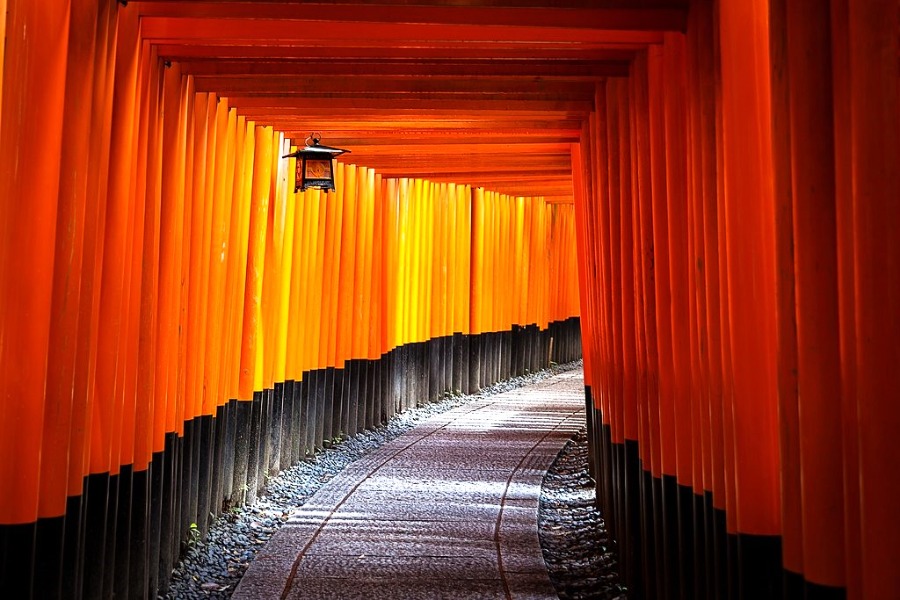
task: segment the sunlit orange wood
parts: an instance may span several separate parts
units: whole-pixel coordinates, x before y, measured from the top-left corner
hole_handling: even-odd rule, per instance
[[[345,317],[350,334],[348,358],[359,358],[364,355],[362,331],[364,327],[363,317],[365,297],[369,292],[364,287],[364,272],[366,257],[369,253],[369,249],[365,244],[366,238],[368,202],[368,169],[359,166],[356,171],[356,185],[352,191],[355,204],[355,217],[356,221],[352,233],[355,239],[353,244],[354,252],[354,259],[350,276],[352,280],[350,307]]]
[[[497,305],[494,301],[496,291],[495,264],[491,258],[496,256],[496,247],[498,238],[497,231],[497,211],[498,205],[496,192],[492,190],[484,190],[484,252],[482,256],[483,300],[482,310],[483,332],[495,332],[496,321],[495,321]]]
[[[339,315],[338,306],[341,258],[344,199],[346,192],[347,165],[335,163],[335,179],[336,191],[330,194],[325,194],[321,201],[327,207],[325,241],[326,259],[322,281],[323,293],[322,299],[323,333],[322,340],[325,344],[324,366],[338,366],[338,321]]]
[[[435,234],[432,255],[431,269],[433,278],[432,283],[431,294],[433,303],[431,321],[432,336],[444,336],[449,333],[447,323],[448,299],[448,267],[447,262],[449,253],[447,247],[449,223],[448,198],[447,184],[436,184],[434,202],[432,207],[434,211],[434,224]]]
[[[345,360],[352,357],[353,343],[352,335],[354,306],[355,267],[357,259],[357,231],[358,221],[357,217],[359,200],[357,185],[358,168],[354,165],[346,165],[343,170],[344,176],[341,194],[341,203],[343,208],[341,220],[341,234],[338,277],[335,292],[337,339],[336,367],[343,368]]]
[[[311,296],[312,316],[312,336],[311,341],[316,345],[311,348],[312,359],[311,368],[321,368],[325,366],[325,362],[322,339],[324,328],[322,320],[324,316],[323,299],[323,290],[320,284],[324,276],[326,223],[327,213],[326,205],[328,198],[318,190],[309,190],[305,193],[313,203],[312,212],[316,221],[315,236],[315,261],[310,270],[313,274]]]
[[[246,284],[244,291],[244,307],[242,343],[238,399],[250,401],[255,390],[262,390],[262,381],[261,346],[263,342],[261,327],[261,310],[263,279],[263,271],[266,249],[265,245],[269,206],[269,191],[271,183],[272,147],[272,130],[258,125],[255,129],[255,144],[248,246]]]
[[[382,344],[382,349],[384,353],[398,344],[400,325],[398,321],[397,307],[399,299],[399,288],[398,277],[401,265],[398,259],[399,224],[398,219],[399,183],[397,179],[390,178],[386,180],[386,193],[384,199],[384,231],[383,235],[384,245],[384,260],[386,265],[394,265],[394,268],[387,268],[383,270],[384,292],[384,304],[383,311],[385,322],[384,334]]]
[[[310,258],[314,251],[310,252],[310,211],[313,203],[305,199],[306,193],[294,193],[292,187],[288,194],[289,210],[294,210],[292,244],[289,248],[291,252],[291,274],[288,299],[285,305],[285,376],[286,380],[301,381],[306,362],[305,352],[310,345],[308,337],[301,338],[301,333],[308,335],[308,320],[309,316],[308,295],[303,289],[309,287],[309,278],[308,274]],[[297,158],[289,158],[285,169],[289,176],[295,172]],[[289,146],[288,152],[296,151],[296,147]],[[302,338],[305,342],[299,343]]]
[[[277,153],[278,161],[278,195],[283,206],[280,210],[284,220],[284,229],[282,245],[280,274],[279,299],[274,349],[275,357],[273,376],[273,382],[283,382],[289,379],[286,375],[289,338],[289,316],[291,309],[291,291],[294,275],[293,262],[295,245],[299,246],[301,242],[295,238],[295,221],[298,217],[298,209],[293,190],[293,182],[288,182],[288,177],[295,173],[289,170],[290,161],[279,158],[290,153],[290,141],[282,139]]]
[[[318,314],[319,308],[315,306],[312,282],[314,277],[317,250],[316,246],[318,227],[318,210],[317,195],[304,193],[300,195],[294,195],[293,200],[300,203],[297,210],[302,212],[302,217],[296,221],[295,227],[302,227],[295,234],[295,242],[302,233],[302,243],[295,251],[295,276],[292,280],[291,312],[289,317],[291,325],[289,335],[294,342],[288,344],[295,349],[296,357],[291,377],[296,380],[303,379],[303,373],[314,367],[316,360],[315,351],[318,346],[318,341],[310,337],[313,332],[313,321]],[[307,343],[296,343],[302,336],[306,336]],[[289,171],[295,169],[295,163],[291,161]]]
[[[268,192],[269,198],[268,222],[266,230],[266,251],[263,272],[263,282],[261,306],[262,318],[262,343],[259,348],[262,353],[262,380],[260,389],[273,389],[275,369],[277,358],[282,278],[282,266],[286,225],[285,220],[285,203],[280,182],[279,172],[285,162],[279,158],[282,149],[281,134],[273,131],[268,155],[270,159]]]
[[[422,284],[425,310],[423,316],[423,340],[434,338],[440,335],[434,327],[435,302],[434,291],[434,281],[436,277],[436,272],[433,267],[434,263],[434,253],[437,230],[437,215],[435,211],[435,205],[437,190],[437,184],[429,181],[425,188],[425,226],[423,230],[425,249],[423,256],[422,269],[425,275]]]
[[[222,367],[224,300],[225,270],[228,252],[229,224],[231,217],[231,193],[234,187],[229,179],[229,156],[233,160],[234,145],[233,126],[227,100],[222,99],[215,105],[215,152],[209,153],[209,159],[215,166],[212,180],[208,182],[207,196],[211,205],[208,244],[203,250],[202,260],[208,264],[207,297],[205,327],[204,359],[202,401],[197,415],[212,416],[221,402],[219,381]]]
[[[470,329],[472,333],[481,333],[483,329],[483,293],[484,282],[482,261],[484,254],[485,234],[484,230],[485,210],[484,190],[480,188],[472,189],[472,253],[471,276],[471,322]]]
[[[240,182],[236,181],[235,193],[240,211],[237,232],[238,244],[236,260],[236,277],[234,283],[235,305],[233,311],[233,322],[235,341],[232,353],[229,399],[247,400],[241,396],[240,383],[244,375],[242,367],[242,356],[244,348],[245,289],[249,264],[248,264],[253,177],[252,169],[255,162],[255,123],[238,117],[238,124],[242,129],[239,139],[243,138],[243,148],[240,165]]]
[[[411,222],[410,195],[410,189],[411,181],[406,178],[401,178],[398,185],[397,256],[399,267],[397,282],[398,287],[397,307],[398,331],[397,346],[412,341],[411,319],[410,315],[411,293],[412,265],[410,248],[413,231],[413,222]]]
[[[362,212],[365,217],[364,238],[359,245],[363,249],[362,282],[361,289],[358,293],[358,298],[362,305],[354,325],[360,329],[357,333],[359,343],[359,358],[377,359],[380,355],[373,352],[373,342],[379,323],[374,317],[378,293],[376,288],[377,274],[374,273],[377,250],[375,243],[375,232],[380,225],[376,220],[375,208],[380,191],[381,183],[380,179],[372,169],[366,169],[364,185],[360,188],[365,190],[365,196],[361,198]]]
[[[225,143],[226,147],[223,159],[224,177],[221,191],[217,191],[224,203],[223,207],[225,222],[218,233],[221,244],[221,253],[216,257],[222,264],[218,266],[222,273],[217,273],[219,294],[222,298],[221,306],[217,307],[215,319],[225,324],[216,334],[215,344],[221,346],[217,363],[214,385],[217,387],[212,399],[216,406],[221,406],[232,397],[229,393],[229,381],[231,369],[229,363],[232,345],[229,340],[235,340],[236,330],[233,326],[233,306],[235,295],[233,280],[234,258],[238,250],[236,227],[240,224],[240,213],[239,196],[236,192],[236,181],[239,176],[239,167],[237,163],[237,154],[243,150],[238,147],[238,121],[236,112],[229,108],[225,128]]]

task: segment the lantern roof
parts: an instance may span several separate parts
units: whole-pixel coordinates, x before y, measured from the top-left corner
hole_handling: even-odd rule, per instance
[[[297,150],[294,152],[284,156],[281,158],[294,157],[298,157],[302,155],[309,157],[319,155],[324,159],[326,154],[332,158],[346,153],[350,153],[350,150],[332,147],[326,145],[320,144],[321,137],[317,134],[313,134],[305,139],[306,146]]]

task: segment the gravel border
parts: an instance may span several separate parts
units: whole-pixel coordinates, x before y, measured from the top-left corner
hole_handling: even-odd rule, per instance
[[[564,600],[625,600],[627,590],[619,582],[617,559],[603,519],[597,506],[595,484],[588,471],[588,448],[586,432],[582,428],[562,450],[547,473],[542,484],[539,512],[539,538],[550,578],[560,598]]]
[[[232,509],[212,522],[206,540],[192,539],[172,573],[165,599],[221,599],[230,597],[256,554],[296,508],[303,505],[315,492],[344,468],[369,452],[409,430],[427,417],[444,412],[470,402],[540,381],[559,373],[583,368],[580,360],[500,382],[471,395],[449,395],[442,400],[409,410],[395,416],[385,424],[359,434],[321,451],[269,479],[265,493],[255,504]]]

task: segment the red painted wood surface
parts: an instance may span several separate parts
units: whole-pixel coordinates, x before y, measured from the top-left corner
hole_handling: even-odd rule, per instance
[[[28,2],[9,5],[5,24],[6,44],[2,77],[2,111],[0,115],[0,207],[0,295],[3,303],[0,312],[0,472],[0,477],[15,494],[5,494],[0,502],[0,523],[26,523],[34,521],[38,514],[42,436],[44,425],[44,392],[51,325],[54,256],[60,175],[60,153],[63,140],[66,70],[69,30],[69,1],[56,1],[39,6]]]

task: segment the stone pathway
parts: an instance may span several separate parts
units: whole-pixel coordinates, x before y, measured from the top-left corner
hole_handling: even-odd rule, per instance
[[[234,598],[334,599],[375,598],[395,599],[556,598],[542,557],[538,536],[538,508],[542,478],[561,448],[584,423],[583,383],[580,371],[568,371],[531,385],[473,402],[431,418],[344,469],[298,510],[257,555],[235,592]]]

